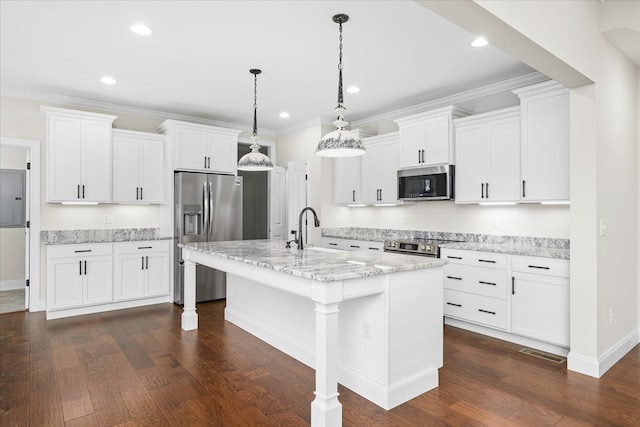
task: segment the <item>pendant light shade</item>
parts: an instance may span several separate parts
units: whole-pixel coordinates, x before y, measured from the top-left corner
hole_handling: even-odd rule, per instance
[[[251,151],[243,156],[241,158],[238,162],[237,169],[243,171],[268,171],[273,169],[273,164],[270,158],[259,151],[261,147],[258,143],[257,120],[257,75],[261,73],[261,70],[257,69],[251,69],[250,73],[254,75],[254,102],[253,133],[251,138],[252,142],[250,147]]]
[[[325,135],[319,142],[316,152],[317,156],[330,157],[348,157],[357,156],[365,154],[365,149],[362,140],[354,133],[345,129],[345,126],[349,123],[344,120],[344,114],[346,110],[343,104],[342,59],[342,24],[348,21],[348,15],[342,14],[333,15],[332,21],[339,24],[339,60],[338,69],[339,73],[338,92],[338,104],[334,111],[337,115],[337,119],[333,123],[337,129]]]

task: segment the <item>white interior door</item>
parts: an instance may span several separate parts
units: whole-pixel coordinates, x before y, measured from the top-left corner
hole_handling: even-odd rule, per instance
[[[291,230],[297,231],[298,227],[298,217],[301,210],[307,206],[307,166],[306,162],[300,161],[298,162],[288,162],[286,173],[287,199],[287,218],[286,239],[290,241],[293,237]]]
[[[274,166],[274,169],[270,173],[270,179],[271,183],[270,188],[270,214],[269,235],[270,239],[275,239],[282,240],[286,238],[286,217],[285,213],[286,203],[286,168],[279,166]]]

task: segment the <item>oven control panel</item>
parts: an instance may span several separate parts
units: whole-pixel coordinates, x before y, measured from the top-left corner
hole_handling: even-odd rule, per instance
[[[418,255],[436,257],[438,253],[438,247],[437,243],[429,242],[410,241],[398,240],[386,240],[384,243],[384,250],[387,252],[394,252]]]

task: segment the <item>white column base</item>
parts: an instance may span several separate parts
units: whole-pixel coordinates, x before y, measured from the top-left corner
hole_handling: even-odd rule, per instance
[[[320,397],[317,391],[313,393],[317,396],[311,404],[311,426],[317,426],[338,427],[342,425],[342,406],[338,399],[339,393],[335,393],[333,396],[327,397]]]
[[[182,329],[186,331],[193,330],[198,328],[198,317],[196,309],[196,264],[193,262],[185,258],[184,269],[184,306],[181,319],[182,323],[181,322]]]
[[[184,310],[181,317],[181,325],[183,330],[188,331],[198,329],[198,316],[195,308],[191,310]]]

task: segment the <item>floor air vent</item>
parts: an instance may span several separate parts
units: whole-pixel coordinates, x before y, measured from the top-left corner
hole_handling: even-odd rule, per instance
[[[566,358],[552,354],[539,351],[527,348],[524,348],[519,351],[522,353],[532,356],[546,360],[559,364],[566,362]]]

